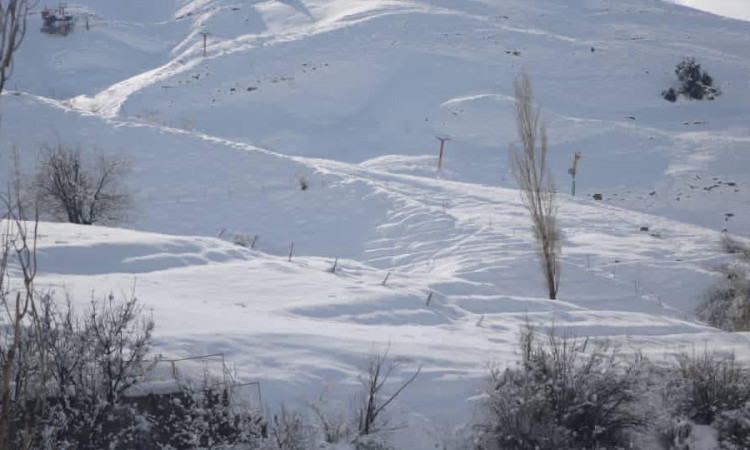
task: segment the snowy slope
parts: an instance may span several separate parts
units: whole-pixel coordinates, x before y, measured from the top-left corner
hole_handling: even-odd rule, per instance
[[[171,236],[107,228],[44,223],[39,228],[40,284],[48,286],[59,296],[70,295],[79,310],[93,297],[134,291],[152,311],[157,325],[157,350],[168,358],[223,353],[245,381],[260,381],[266,401],[309,402],[325,391],[327,401],[345,410],[365,355],[388,348],[406,362],[403,371],[423,366],[422,380],[406,395],[396,418],[418,424],[424,416],[431,420],[406,434],[416,433],[425,449],[433,445],[432,436],[444,421],[454,426],[467,418],[472,404],[467,400],[486,374],[487,362],[513,360],[518,330],[527,320],[577,335],[608,336],[629,352],[638,349],[658,359],[665,354],[707,345],[746,357],[747,336],[724,333],[678,318],[666,303],[661,308],[645,306],[652,294],[644,286],[640,297],[628,291],[630,278],[666,280],[671,276],[701,276],[694,262],[676,264],[652,255],[647,246],[640,249],[641,264],[618,265],[619,283],[611,279],[610,265],[592,262],[593,269],[577,269],[571,262],[565,265],[569,291],[574,280],[581,292],[573,301],[551,302],[518,294],[507,288],[494,290],[482,273],[441,274],[448,261],[440,261],[433,272],[397,270],[382,287],[383,271],[353,260],[339,260],[335,275],[330,258],[298,257],[292,260],[248,250],[214,238]],[[488,254],[495,265],[484,268],[509,276],[529,270]],[[471,259],[473,245],[453,252],[454,267]],[[514,284],[518,293],[534,291],[534,280],[524,280],[519,274]],[[429,306],[425,302],[428,285],[437,292]],[[510,236],[500,240],[506,247],[514,244]],[[480,277],[486,281],[481,289],[474,285]],[[687,257],[696,248],[677,254]]]
[[[437,149],[436,134],[451,134],[444,177],[493,185],[513,186],[506,176],[507,144],[515,139],[510,98],[512,77],[524,70],[532,75],[550,130],[555,172],[562,190],[567,191],[567,169],[574,149],[584,152],[578,184],[581,194],[605,193],[609,202],[746,235],[750,220],[745,212],[748,158],[748,93],[747,22],[732,21],[655,0],[554,2],[549,0],[500,2],[333,1],[328,0],[244,2],[214,1],[175,2],[173,8],[111,3],[70,6],[95,13],[90,32],[78,32],[64,39],[31,33],[18,65],[19,90],[64,99],[74,108],[124,120],[137,120],[186,129],[274,149],[282,153],[359,162],[392,154],[413,156],[410,161],[397,160],[392,170],[424,171]],[[717,102],[664,102],[658,93],[674,81],[673,68],[685,56],[696,56],[720,84],[724,94]],[[740,185],[734,189],[712,189],[714,178]],[[209,32],[207,57],[203,59],[200,32]],[[726,213],[734,214],[730,223],[724,223]]]
[[[692,310],[701,292],[715,279],[709,267],[724,260],[716,247],[720,229],[750,235],[749,23],[730,20],[657,0],[607,1],[300,0],[237,2],[228,0],[80,1],[68,5],[75,14],[90,14],[90,26],[63,38],[30,32],[17,61],[12,93],[3,97],[0,165],[9,167],[11,146],[19,147],[23,172],[32,173],[40,145],[59,140],[88,152],[116,152],[133,160],[129,180],[137,208],[122,229],[42,224],[40,283],[71,292],[82,306],[92,294],[132,289],[155,311],[159,352],[176,357],[224,351],[245,379],[261,379],[268,402],[310,400],[329,384],[344,405],[364,355],[391,345],[393,353],[424,367],[424,380],[403,399],[410,422],[429,417],[422,434],[464,421],[472,404],[467,400],[485,375],[488,361],[511,361],[519,325],[528,320],[579,335],[604,336],[654,355],[702,345],[746,351],[749,337],[718,332],[693,321]],[[545,301],[527,218],[507,168],[508,144],[514,140],[512,78],[523,71],[531,73],[549,130],[553,167],[560,189],[560,217],[565,237],[560,302]],[[717,101],[667,103],[658,94],[673,81],[673,67],[685,56],[696,56],[724,91]],[[573,150],[583,151],[577,197],[569,197],[567,169]],[[236,232],[259,236],[254,252],[216,238]],[[438,134],[450,134],[443,171],[435,170]],[[201,32],[209,32],[207,56],[203,58]],[[303,175],[311,187],[301,192],[296,180]],[[590,200],[593,193],[604,193],[604,202]],[[339,257],[336,275],[328,270]],[[295,257],[286,261],[293,242]]]

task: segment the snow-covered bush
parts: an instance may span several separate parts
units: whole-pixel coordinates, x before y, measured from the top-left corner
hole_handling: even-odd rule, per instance
[[[232,390],[228,386],[202,389],[199,384],[181,385],[178,390],[172,393],[133,399],[139,402],[139,411],[151,424],[146,441],[157,448],[233,448],[237,446],[244,449],[258,448],[266,431],[266,424],[259,414],[237,405],[233,398]]]
[[[672,406],[676,415],[685,417],[700,425],[711,425],[721,412],[738,409],[750,400],[750,373],[731,356],[723,356],[707,352],[699,354],[682,354],[677,357],[677,363],[668,374],[667,383],[665,392],[667,403]]]
[[[696,355],[683,354],[678,356],[676,367],[670,373],[666,393],[670,404],[674,406],[677,413],[701,425],[711,425],[722,411],[729,411],[741,408],[746,403],[750,400],[750,372],[731,356],[723,356],[707,352]]]
[[[750,402],[746,402],[741,408],[722,412],[717,418],[715,426],[718,432],[718,437],[722,449],[727,450],[738,450],[750,448]]]
[[[355,433],[352,425],[341,415],[331,415],[325,411],[321,405],[317,403],[311,403],[309,406],[317,420],[317,427],[324,441],[329,444],[337,444],[346,440],[350,440]]]
[[[658,443],[664,450],[692,450],[695,439],[695,424],[686,419],[677,417],[667,417],[664,423],[658,423],[655,428]]]
[[[720,95],[720,91],[713,84],[713,78],[706,72],[702,70],[701,65],[696,62],[694,58],[686,58],[676,66],[675,73],[679,79],[680,84],[677,88],[671,87],[662,92],[662,97],[671,102],[675,102],[680,94],[690,99],[700,100],[704,99],[713,100],[716,96]]]
[[[76,316],[68,303],[60,307],[51,296],[46,296],[41,303],[42,316],[41,327],[48,338],[45,343],[47,359],[49,366],[45,413],[40,415],[35,433],[42,448],[113,449],[152,448],[216,448],[220,446],[243,445],[247,448],[256,448],[264,432],[264,423],[260,415],[232,401],[232,390],[225,384],[217,383],[207,375],[200,379],[177,382],[169,389],[152,391],[142,378],[151,365],[146,361],[154,325],[133,296],[119,302],[111,296],[92,302],[83,315]]]
[[[530,326],[521,335],[521,360],[518,367],[492,371],[491,384],[484,394],[482,420],[477,425],[481,448],[520,450],[619,448],[627,448],[630,443],[629,432],[645,424],[645,419],[636,406],[640,394],[642,361],[638,356],[627,363],[615,349],[607,344],[593,344],[588,340],[563,339],[550,332],[544,342],[537,342],[534,331]]]
[[[674,365],[667,368],[666,372],[662,374],[664,380],[662,393],[665,407],[661,415],[666,418],[667,425],[657,426],[658,441],[665,450],[691,450],[701,448],[736,450],[750,448],[750,371],[744,366],[735,361],[732,356],[724,356],[706,351],[700,354],[683,354],[678,356]]]
[[[750,245],[725,233],[721,240],[723,251],[737,256],[737,262],[715,268],[722,276],[721,280],[709,289],[696,307],[696,317],[712,326],[728,331],[750,331]]]
[[[119,301],[111,295],[99,300],[93,300],[82,316],[77,316],[68,302],[61,306],[56,303],[53,295],[46,295],[40,303],[43,312],[41,325],[48,337],[44,346],[49,367],[47,393],[48,413],[41,418],[46,445],[56,448],[74,447],[84,449],[93,449],[106,447],[125,448],[139,440],[143,429],[137,409],[122,400],[123,392],[138,381],[144,368],[146,354],[149,350],[154,323],[144,313],[135,296]]]

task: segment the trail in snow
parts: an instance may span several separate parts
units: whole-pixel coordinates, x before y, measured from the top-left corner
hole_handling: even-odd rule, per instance
[[[319,34],[329,33],[369,21],[393,15],[418,14],[463,15],[457,11],[430,6],[419,2],[384,0],[361,2],[351,2],[347,0],[334,2],[325,16],[311,23],[292,22],[290,26],[257,34],[245,35],[232,39],[213,41],[207,47],[207,57],[202,56],[202,44],[195,39],[201,29],[200,23],[207,18],[198,19],[198,25],[182,43],[176,47],[181,52],[174,59],[161,66],[117,83],[92,96],[78,96],[68,100],[68,104],[75,109],[94,113],[107,118],[116,117],[130,96],[137,92],[182,73],[187,72],[212,59],[223,58],[231,54],[245,52],[263,46],[271,46],[306,39]],[[201,15],[201,10],[205,9],[202,16],[211,16],[222,8],[206,6],[210,1],[188,4],[177,13],[177,17],[196,14]],[[309,16],[309,12],[304,9],[303,14]],[[289,3],[294,9],[294,2]],[[286,5],[283,1],[277,4]],[[273,5],[272,12],[277,8]],[[186,43],[195,40],[193,44]]]

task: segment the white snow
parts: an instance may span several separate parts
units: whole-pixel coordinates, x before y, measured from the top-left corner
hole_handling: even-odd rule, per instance
[[[41,144],[58,140],[88,152],[115,152],[133,160],[128,182],[137,206],[124,228],[86,227],[45,222],[41,226],[39,284],[70,295],[80,309],[94,296],[132,290],[154,312],[158,352],[170,358],[223,352],[243,380],[261,380],[264,402],[308,402],[324,390],[345,408],[364,357],[390,346],[392,354],[406,359],[405,371],[423,365],[421,378],[404,394],[402,419],[421,424],[418,431],[403,433],[412,448],[432,448],[446,430],[470,418],[471,401],[491,362],[513,362],[518,329],[526,320],[580,336],[606,337],[658,359],[684,348],[708,346],[747,358],[748,335],[724,333],[695,322],[692,311],[701,293],[716,279],[709,267],[725,260],[716,246],[722,228],[747,237],[750,229],[750,78],[749,23],[725,19],[661,1],[522,0],[457,2],[445,0],[272,0],[242,3],[225,0],[136,1],[78,0],[69,9],[92,14],[90,32],[80,27],[67,37],[38,34],[35,15],[2,106],[0,166],[9,167],[12,145],[20,149],[22,170],[32,173]],[[560,190],[560,219],[564,234],[560,301],[545,300],[527,217],[508,169],[508,144],[515,140],[511,79],[524,70],[531,75],[550,135],[553,170]],[[714,102],[665,102],[658,94],[674,81],[673,67],[685,56],[695,56],[712,75],[724,93]],[[582,150],[577,197],[571,197],[567,170],[574,150]],[[256,250],[247,250],[215,236],[258,235]],[[436,170],[437,139],[449,134],[442,171]],[[310,188],[301,192],[295,179],[304,175]],[[208,32],[206,58],[202,57],[202,32]]]

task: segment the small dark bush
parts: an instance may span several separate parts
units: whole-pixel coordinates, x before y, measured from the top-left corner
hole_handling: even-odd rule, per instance
[[[675,102],[678,96],[682,95],[690,99],[701,100],[705,99],[712,100],[721,93],[714,85],[714,80],[707,72],[703,71],[700,64],[696,62],[694,58],[686,58],[676,66],[675,73],[680,83],[677,89],[670,87],[662,92],[663,98],[671,102]]]
[[[628,432],[644,425],[645,419],[635,406],[642,382],[640,357],[629,363],[624,363],[616,350],[607,344],[589,345],[589,340],[565,340],[550,332],[545,343],[536,343],[533,330],[529,328],[523,332],[521,339],[521,361],[519,367],[493,371],[484,403],[484,417],[478,427],[481,449],[533,450],[628,448],[631,444]]]
[[[661,93],[664,99],[670,102],[676,102],[677,98],[677,93],[674,88],[671,87]]]

